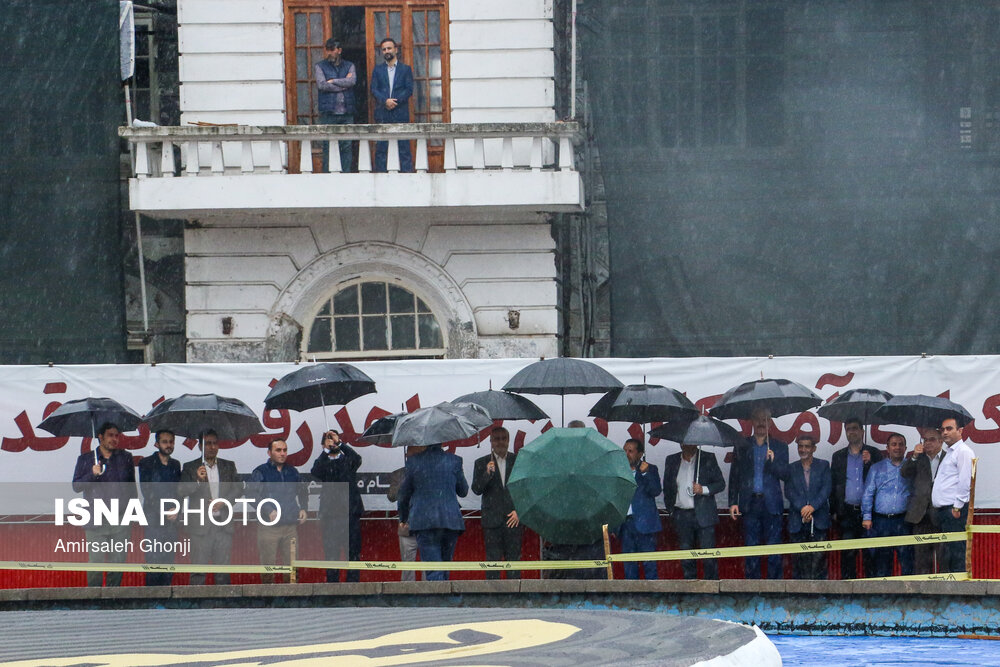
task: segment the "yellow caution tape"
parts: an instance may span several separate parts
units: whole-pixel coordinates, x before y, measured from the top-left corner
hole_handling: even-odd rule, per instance
[[[457,571],[552,570],[596,568],[607,568],[609,560],[570,560],[548,561],[488,561],[476,562],[472,561],[422,562],[408,561],[335,561],[295,560],[294,565],[299,568],[406,571],[438,571],[442,570]]]
[[[875,580],[878,581],[971,581],[968,572],[953,572],[949,573],[927,574],[898,576],[865,579],[869,581]],[[975,580],[979,582],[984,580]]]
[[[92,563],[13,561],[0,561],[0,570],[30,570],[75,571],[126,572],[190,573],[218,573],[241,574],[266,573],[289,573],[292,568],[286,565],[207,565],[185,564],[148,564],[126,563]]]
[[[968,527],[969,532],[976,533],[1000,533],[1000,525],[973,525]]]
[[[669,561],[695,559],[745,557],[834,551],[856,549],[965,541],[968,537],[965,532],[939,533],[878,538],[867,538],[753,546],[705,549],[614,554],[608,558],[613,562]]]

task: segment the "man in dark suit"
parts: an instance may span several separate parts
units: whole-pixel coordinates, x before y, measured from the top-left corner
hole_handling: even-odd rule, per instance
[[[902,465],[901,475],[911,481],[912,493],[909,499],[904,520],[911,528],[913,534],[924,534],[940,532],[940,528],[934,522],[934,511],[931,501],[934,479],[941,462],[946,454],[940,432],[935,428],[920,428],[921,442],[916,445],[912,454]],[[914,574],[930,574],[934,572],[935,555],[940,563],[943,555],[942,543],[941,544],[917,545],[914,549]]]
[[[485,549],[486,561],[520,560],[523,532],[507,486],[517,455],[509,452],[509,432],[504,427],[495,427],[490,434],[491,453],[475,460],[472,487],[473,493],[482,496],[481,519]],[[486,579],[500,579],[500,572],[487,570]],[[506,578],[519,578],[519,571],[509,570]]]
[[[425,451],[410,457],[406,463],[407,471],[399,492],[399,520],[401,524],[408,524],[410,532],[415,536],[422,561],[439,562],[452,560],[457,538],[465,530],[458,499],[467,495],[469,488],[462,466],[462,460],[459,456],[444,452],[438,443],[427,447]],[[425,576],[426,580],[447,581],[448,573],[444,571],[428,571]]]
[[[348,445],[341,442],[339,431],[329,430],[323,436],[323,450],[314,462],[311,472],[314,479],[323,485],[320,494],[319,516],[322,532],[324,555],[327,560],[344,560],[345,554],[350,561],[359,561],[361,557],[361,518],[364,512],[364,507],[357,481],[357,472],[362,464],[362,457]],[[348,527],[348,550],[346,554],[342,550],[343,544],[338,538],[343,536],[342,528],[345,508],[347,509]],[[326,573],[326,582],[340,582],[340,570],[328,569]],[[360,570],[347,570],[345,582],[360,582]],[[347,483],[347,508],[343,506],[344,495],[337,483]]]
[[[203,506],[204,525],[192,514],[187,519],[187,530],[191,540],[191,563],[228,565],[230,561],[234,527],[232,520],[221,527],[207,519],[211,501],[220,498],[232,503],[241,492],[243,485],[239,478],[235,463],[218,457],[219,448],[217,433],[211,430],[204,434],[201,448],[204,456],[184,464],[178,494],[187,498],[189,507],[197,508],[201,502]],[[201,585],[206,583],[206,573],[191,573],[190,580],[191,585]],[[215,573],[214,580],[215,584],[226,585],[230,584],[230,575],[226,573]],[[227,514],[223,507],[216,507],[214,513],[220,522]]]
[[[766,409],[757,409],[752,413],[753,434],[747,441],[746,445],[736,447],[729,477],[729,492],[730,514],[733,520],[742,515],[745,546],[780,543],[782,536],[782,518],[784,503],[780,482],[788,477],[788,445],[782,441],[769,438],[768,431],[771,423],[770,414]],[[745,578],[750,579],[761,579],[764,556],[758,558],[745,558]],[[782,555],[767,556],[768,579],[780,579],[782,575]]]
[[[681,451],[666,457],[663,477],[664,503],[668,513],[672,518],[678,537],[678,548],[682,550],[715,548],[715,527],[718,522],[718,513],[715,496],[724,490],[725,482],[715,455],[701,450],[697,446],[682,444]],[[718,579],[718,568],[716,559],[705,559],[703,563],[705,579]],[[697,579],[697,561],[688,559],[681,562],[685,579]]]
[[[398,62],[398,46],[392,38],[385,38],[380,44],[380,50],[385,61],[375,66],[372,72],[370,86],[372,95],[375,99],[374,118],[376,123],[410,123],[409,100],[412,95],[414,86],[412,69],[408,65]],[[413,172],[413,163],[409,140],[399,140],[398,145],[401,172]],[[388,142],[382,141],[376,143],[374,172],[387,172],[387,162]]]
[[[832,492],[830,500],[833,522],[839,526],[841,539],[858,539],[867,537],[867,532],[863,529],[861,505],[866,480],[871,466],[882,459],[882,453],[872,446],[863,444],[864,430],[859,420],[854,419],[843,422],[848,445],[834,453],[831,460]],[[857,558],[858,550],[845,550],[840,553],[842,579],[852,579],[857,577]],[[870,550],[864,550],[862,558],[864,571],[869,574],[875,571]]]
[[[796,439],[799,460],[790,464],[788,478],[785,484],[785,495],[789,502],[788,521],[788,532],[792,541],[807,542],[826,540],[830,524],[829,499],[831,488],[830,466],[827,461],[813,458],[816,448],[815,438],[807,434],[800,434]],[[827,579],[827,560],[825,552],[806,552],[795,557],[793,571],[795,579]]]
[[[170,430],[156,432],[154,445],[157,451],[141,460],[138,465],[139,483],[143,498],[143,508],[149,523],[144,532],[144,538],[165,543],[176,541],[178,536],[177,513],[161,517],[161,505],[163,500],[177,500],[177,485],[181,476],[181,467],[179,462],[172,457],[175,443],[175,436]],[[171,572],[148,572],[145,578],[147,586],[170,586],[174,577]],[[175,559],[173,553],[158,551],[151,551],[146,554],[146,562],[158,564],[173,563]]]
[[[662,528],[655,500],[662,490],[658,469],[644,460],[644,444],[637,439],[628,439],[624,444],[623,448],[626,454],[637,485],[624,522],[617,531],[623,553],[634,553],[651,552],[656,550],[656,538]],[[657,561],[644,561],[642,567],[645,580],[657,579]],[[624,562],[625,579],[639,579],[639,568],[637,562]]]

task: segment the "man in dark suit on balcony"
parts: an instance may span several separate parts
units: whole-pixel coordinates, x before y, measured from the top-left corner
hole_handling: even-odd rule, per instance
[[[840,527],[840,539],[858,539],[868,536],[862,526],[861,500],[870,467],[882,459],[880,450],[863,443],[864,433],[862,424],[856,419],[850,419],[843,423],[848,445],[833,453],[831,461],[832,492],[830,502],[833,523]],[[841,579],[853,579],[857,577],[857,550],[845,550],[840,553],[841,569]],[[870,550],[863,550],[862,563],[865,574],[870,575],[874,568]]]
[[[392,38],[385,38],[379,45],[385,62],[375,66],[372,73],[370,85],[372,95],[375,99],[374,117],[375,123],[410,123],[409,100],[413,93],[414,83],[412,69],[408,65],[398,62],[398,46]],[[413,163],[409,140],[398,140],[400,167],[401,172],[413,172]],[[376,143],[374,172],[387,172],[387,162],[388,142],[382,141]]]
[[[508,481],[516,459],[516,454],[508,452],[509,444],[509,432],[505,427],[495,427],[490,434],[491,453],[475,460],[472,487],[473,494],[482,495],[481,520],[485,546],[486,561],[521,560],[521,552],[523,532],[507,486]],[[500,579],[499,571],[487,570],[486,579]],[[507,578],[519,578],[519,570],[507,570]]]
[[[678,548],[684,550],[695,549],[710,549],[715,547],[715,527],[718,522],[718,511],[715,496],[725,490],[725,481],[715,455],[701,450],[695,445],[681,444],[681,452],[666,457],[663,478],[664,504],[673,521],[678,537]],[[710,580],[718,579],[718,567],[716,559],[705,559],[704,564],[704,578]],[[684,579],[697,579],[697,564],[694,559],[682,560]]]

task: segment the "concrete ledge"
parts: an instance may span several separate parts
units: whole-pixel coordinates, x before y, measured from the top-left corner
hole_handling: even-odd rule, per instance
[[[451,582],[452,593],[459,594],[516,594],[521,592],[521,580],[515,579],[513,580],[460,580]]]
[[[925,583],[918,581],[875,581],[856,580],[849,582],[852,586],[852,595],[911,595],[920,593],[920,584]]]
[[[526,579],[521,581],[521,593],[536,593],[553,594],[574,593],[607,592],[607,580],[548,580]]]
[[[101,599],[108,599],[128,600],[135,599],[144,600],[157,599],[168,599],[172,597],[172,587],[168,586],[157,586],[153,587],[137,586],[131,586],[127,587],[107,587],[99,589]]]
[[[320,583],[312,584],[313,588],[313,595],[318,596],[376,596],[382,594],[383,582],[346,582],[344,583]]]
[[[786,581],[782,580],[749,580],[725,579],[719,581],[719,593],[750,593],[759,594],[766,593],[770,594],[779,593],[784,593],[786,590]]]
[[[386,595],[418,595],[422,594],[443,595],[450,595],[452,590],[450,581],[416,581],[414,582],[383,582],[382,587],[382,593]]]
[[[669,594],[718,594],[720,590],[720,582],[716,580],[657,580],[653,581],[636,581],[635,584],[643,584],[632,591],[638,593],[651,592]]]
[[[785,591],[789,594],[810,594],[839,595],[850,595],[858,593],[854,588],[853,581],[832,580],[798,580],[792,581],[790,580],[786,582]]]
[[[173,587],[173,598],[215,598],[224,599],[239,598],[243,596],[243,586],[237,585],[190,585],[186,586],[177,586]]]
[[[66,600],[71,601],[82,601],[97,600],[102,597],[100,588],[80,587],[76,588],[46,588],[26,589],[27,596],[27,600],[51,601],[55,600],[62,601]]]
[[[987,586],[987,595],[1000,595],[1000,581],[992,582],[986,582]]]
[[[951,582],[929,580],[916,582],[919,586],[918,589],[921,594],[928,595],[950,595],[983,596],[987,595],[987,590],[988,582],[982,581],[973,581]]]
[[[18,601],[28,600],[27,591],[30,589],[0,589],[0,602]]]
[[[312,596],[314,593],[314,584],[292,584],[246,584],[241,587],[243,595],[247,597],[293,597]]]

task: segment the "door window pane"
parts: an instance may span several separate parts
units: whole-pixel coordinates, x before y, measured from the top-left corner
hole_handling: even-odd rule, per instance
[[[413,35],[414,44],[423,44],[427,43],[427,34],[425,22],[426,20],[426,12],[422,11],[416,11],[412,13]]]
[[[398,41],[402,39],[402,14],[398,11],[389,11],[389,36]]]

